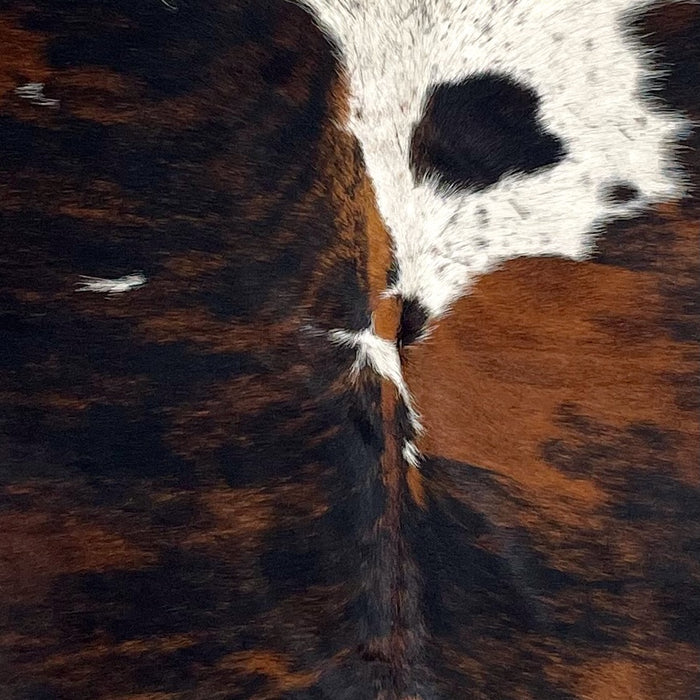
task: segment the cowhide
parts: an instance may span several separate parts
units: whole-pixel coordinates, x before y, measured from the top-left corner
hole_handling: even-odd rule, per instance
[[[695,700],[700,697],[700,205],[700,142],[691,125],[700,118],[700,4],[693,2],[478,0],[287,2],[280,0],[11,0],[0,4],[0,700],[462,700]]]

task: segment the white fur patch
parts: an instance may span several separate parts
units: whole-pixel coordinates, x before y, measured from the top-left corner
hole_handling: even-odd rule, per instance
[[[630,216],[651,203],[678,197],[683,194],[683,178],[674,165],[670,148],[687,125],[683,119],[639,97],[645,82],[653,75],[648,52],[631,40],[622,26],[625,14],[648,6],[647,0],[298,0],[314,12],[321,29],[336,42],[350,81],[350,129],[362,146],[368,172],[374,184],[379,209],[391,233],[400,274],[392,293],[416,297],[432,315],[440,315],[481,275],[506,260],[520,256],[555,255],[581,260],[592,251],[596,229],[607,219]],[[484,72],[500,73],[535,90],[541,100],[539,116],[544,127],[563,141],[567,154],[560,164],[532,175],[516,174],[503,177],[496,185],[479,192],[439,192],[432,182],[415,185],[409,162],[411,135],[422,115],[431,85],[457,82]],[[631,183],[641,192],[637,200],[623,205],[604,201],[600,189],[617,182]]]
[[[329,332],[329,337],[335,344],[356,349],[356,357],[351,370],[356,376],[363,368],[368,367],[385,379],[393,383],[396,387],[399,395],[406,405],[413,426],[416,431],[421,431],[420,420],[412,405],[412,399],[402,373],[401,362],[398,349],[395,343],[377,335],[370,327],[361,331],[348,331],[337,329]]]
[[[53,107],[58,107],[60,104],[58,99],[48,98],[44,95],[44,84],[40,82],[30,82],[15,88],[14,93],[20,98],[28,100],[33,104],[40,106]]]
[[[141,273],[134,273],[118,278],[112,279],[100,278],[88,276],[81,276],[80,281],[75,284],[79,287],[75,291],[82,292],[87,291],[101,293],[116,294],[130,291],[146,284],[146,277]]]
[[[401,397],[405,399],[409,398],[408,390],[403,379],[399,354],[395,343],[378,336],[372,329],[368,328],[361,331],[348,331],[337,329],[329,332],[330,340],[339,345],[356,349],[356,358],[352,368],[352,373],[357,374],[365,367],[369,367],[382,377],[393,383],[397,388]]]
[[[406,463],[415,468],[420,468],[421,458],[421,454],[414,442],[404,439],[402,451],[402,455]]]

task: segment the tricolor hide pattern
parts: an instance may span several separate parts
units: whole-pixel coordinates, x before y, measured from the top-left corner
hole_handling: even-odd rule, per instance
[[[641,46],[630,25],[647,3],[636,0],[475,0],[444,0],[376,2],[372,0],[306,0],[322,29],[337,42],[339,58],[348,75],[350,99],[347,127],[359,140],[381,213],[392,235],[399,273],[393,291],[407,298],[416,298],[431,315],[439,315],[481,275],[509,258],[552,254],[580,260],[592,251],[595,230],[608,219],[632,215],[649,204],[681,195],[684,183],[673,153],[676,140],[688,128],[681,115],[651,99],[659,70],[652,62],[653,52]],[[615,185],[634,189],[636,196],[626,201],[611,201],[604,192]]]
[[[696,700],[700,686],[700,208],[696,194],[700,178],[700,4],[622,0],[386,0],[128,0],[8,1],[0,14],[0,699],[34,700]]]

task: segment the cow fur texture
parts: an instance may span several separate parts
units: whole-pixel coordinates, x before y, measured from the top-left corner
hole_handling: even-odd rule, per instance
[[[393,238],[398,274],[390,292],[418,301],[432,317],[440,315],[481,275],[513,257],[552,255],[582,260],[593,252],[596,234],[609,219],[632,216],[652,203],[680,197],[685,185],[674,155],[674,144],[688,126],[680,116],[652,99],[660,67],[652,67],[653,52],[642,48],[629,30],[635,16],[649,4],[644,0],[425,0],[305,0],[325,34],[333,40],[349,80],[350,108],[347,128],[359,139],[380,210]],[[609,195],[622,185],[631,193],[625,199]]]
[[[700,292],[700,137],[686,126],[700,119],[700,3],[608,0],[307,0],[6,0],[0,3],[0,700],[696,700],[700,681],[700,494],[699,458]]]

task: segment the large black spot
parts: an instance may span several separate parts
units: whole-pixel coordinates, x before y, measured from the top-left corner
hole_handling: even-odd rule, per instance
[[[538,119],[539,98],[536,93],[504,76],[486,74],[455,84],[443,84],[436,86],[428,101],[423,117],[414,131],[411,148],[412,167],[417,181],[433,175],[444,186],[479,189],[492,185],[505,175],[520,172],[528,174],[560,162],[565,155],[563,143],[559,138],[546,131]]]

